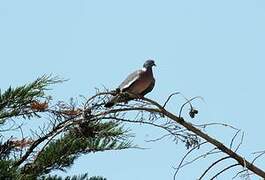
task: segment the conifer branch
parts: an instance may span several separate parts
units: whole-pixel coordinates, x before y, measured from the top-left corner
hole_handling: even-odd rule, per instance
[[[64,81],[50,76],[43,76],[32,83],[16,88],[10,88],[0,95],[0,126],[3,126],[5,121],[15,118],[21,117],[28,118],[41,118],[44,113],[48,115],[50,119],[48,126],[44,126],[38,130],[34,131],[34,138],[23,137],[19,139],[10,139],[0,143],[0,166],[7,167],[7,171],[0,168],[0,178],[10,177],[24,179],[41,177],[44,179],[57,179],[62,177],[52,176],[47,175],[53,170],[60,170],[65,171],[67,167],[70,167],[78,157],[82,155],[101,151],[118,150],[136,147],[132,144],[130,130],[124,128],[124,125],[130,123],[147,125],[163,130],[168,133],[151,141],[153,142],[158,141],[166,137],[172,137],[175,142],[183,142],[189,151],[183,158],[176,171],[175,176],[181,168],[211,154],[223,152],[227,158],[234,159],[237,163],[227,167],[218,173],[218,175],[235,166],[242,166],[245,172],[246,169],[265,179],[265,172],[254,164],[255,160],[263,155],[264,153],[259,154],[251,163],[242,156],[237,153],[237,149],[241,146],[243,139],[243,135],[235,150],[231,150],[239,132],[238,128],[222,123],[212,123],[196,125],[190,123],[181,116],[184,112],[184,105],[189,104],[191,108],[189,114],[193,119],[199,111],[192,107],[192,101],[198,97],[189,99],[181,106],[179,115],[169,112],[166,108],[167,103],[171,100],[173,96],[180,93],[174,93],[169,96],[163,105],[151,99],[143,97],[139,97],[127,104],[118,104],[110,109],[106,109],[104,106],[110,95],[121,93],[116,91],[106,92],[97,91],[95,95],[87,99],[81,105],[71,100],[69,104],[61,101],[52,105],[51,98],[46,95],[47,86]],[[228,147],[221,142],[205,133],[203,130],[210,125],[220,125],[231,128],[235,133]],[[201,145],[206,143],[214,146],[214,151],[209,151],[183,164],[184,159],[195,150],[199,149]],[[214,166],[224,159],[220,159],[212,164],[204,173],[201,178]],[[74,176],[68,178],[78,179],[89,178],[85,175],[81,177]],[[89,180],[97,180],[102,177],[96,177]],[[13,151],[14,157],[10,157]]]

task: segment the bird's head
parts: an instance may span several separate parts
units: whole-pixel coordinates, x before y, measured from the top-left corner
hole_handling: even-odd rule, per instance
[[[144,63],[143,67],[146,68],[151,68],[152,66],[156,66],[155,62],[153,61],[155,60],[148,60]]]

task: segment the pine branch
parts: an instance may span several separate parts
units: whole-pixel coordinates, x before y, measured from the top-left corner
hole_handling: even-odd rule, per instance
[[[19,170],[17,168],[13,167],[12,168],[13,161],[11,160],[0,160],[0,179],[17,179],[16,177],[20,176],[19,175]]]
[[[229,156],[226,156],[237,161],[237,165],[234,165],[223,170],[218,175],[230,168],[239,165],[253,172],[260,177],[265,177],[265,172],[261,169],[245,159],[237,153],[237,149],[241,145],[242,139],[235,151],[231,149],[237,134],[233,137],[229,148],[219,141],[206,134],[200,127],[190,123],[180,116],[185,105],[189,104],[191,108],[190,117],[193,118],[199,112],[192,107],[191,101],[197,98],[188,99],[181,107],[181,111],[178,116],[166,110],[166,105],[174,94],[169,97],[163,105],[160,104],[150,99],[142,97],[128,104],[118,104],[114,107],[110,109],[104,108],[105,102],[111,92],[99,92],[90,98],[85,102],[83,107],[76,105],[71,101],[70,105],[65,103],[61,102],[49,108],[49,97],[45,94],[49,85],[64,81],[50,76],[43,76],[32,83],[15,88],[9,88],[3,93],[0,92],[0,125],[12,118],[22,117],[26,118],[39,117],[44,111],[51,119],[48,128],[38,129],[42,132],[35,134],[34,138],[28,138],[16,139],[0,143],[0,179],[52,179],[57,180],[61,179],[74,180],[80,179],[97,180],[105,180],[105,178],[97,177],[88,178],[86,174],[82,176],[74,176],[63,178],[59,176],[47,176],[53,170],[60,170],[64,171],[72,165],[79,156],[90,153],[109,150],[119,150],[133,147],[127,130],[122,127],[123,123],[138,123],[160,128],[164,130],[177,142],[182,141],[191,152],[200,147],[202,138],[217,149]],[[21,154],[16,156],[16,148],[19,147]],[[131,116],[130,112],[136,112],[136,117]],[[210,166],[205,173],[212,167]]]
[[[33,82],[27,85],[20,86],[16,88],[12,88],[11,86],[3,93],[2,94],[0,89],[0,124],[5,122],[5,119],[13,117],[22,116],[25,118],[31,118],[35,116],[38,116],[35,109],[35,112],[31,107],[31,106],[33,102],[37,102],[41,99],[48,100],[48,96],[44,94],[47,89],[48,91],[48,86],[65,81],[57,77],[53,77],[44,75]]]
[[[79,175],[69,176],[68,176],[64,178],[61,177],[56,175],[52,176],[53,175],[45,176],[41,177],[40,180],[106,180],[108,179],[99,176],[95,176],[88,178],[87,172],[86,174]]]
[[[8,140],[7,141],[3,143],[4,142],[0,142],[0,160],[7,159],[8,159],[9,156],[11,152],[14,148],[14,146],[12,142],[13,141]]]
[[[81,154],[85,154],[89,153],[110,150],[119,150],[128,148],[132,147],[131,143],[124,139],[126,130],[125,132],[117,123],[109,122],[83,125],[78,128],[72,128],[61,137],[49,143],[49,145],[36,157],[35,161],[27,165],[27,167],[23,173],[26,174],[37,176],[48,173],[52,170],[58,169],[59,170],[64,170],[72,165],[75,159],[79,157]]]

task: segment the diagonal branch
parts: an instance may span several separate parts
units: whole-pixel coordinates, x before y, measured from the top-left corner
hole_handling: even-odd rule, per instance
[[[169,118],[173,120],[179,124],[183,126],[188,130],[192,132],[200,137],[204,139],[208,142],[216,147],[224,153],[228,155],[232,158],[238,162],[238,164],[250,170],[256,174],[264,178],[265,178],[265,172],[261,169],[250,162],[246,160],[241,156],[227,147],[219,141],[211,137],[203,132],[199,129],[195,127],[191,124],[185,121],[184,119],[174,115],[166,110],[157,103],[152,100],[145,98],[143,99],[149,102],[153,102],[153,104],[157,106],[160,109],[155,109],[155,111],[156,111],[163,114]]]
[[[200,137],[204,139],[211,144],[224,153],[228,155],[233,159],[237,161],[240,166],[245,167],[261,177],[265,178],[265,172],[261,169],[250,162],[246,160],[240,155],[235,152],[223,144],[219,141],[211,137],[199,129],[195,127],[190,123],[186,122],[183,118],[177,116],[163,108],[160,104],[153,100],[143,97],[141,99],[152,104],[158,108],[153,108],[137,107],[133,108],[115,109],[108,110],[99,114],[104,115],[114,113],[128,111],[145,111],[153,113],[156,112],[156,113],[160,113],[179,124],[186,128],[187,130],[192,132]]]

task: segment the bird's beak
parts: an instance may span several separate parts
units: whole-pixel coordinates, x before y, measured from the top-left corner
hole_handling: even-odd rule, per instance
[[[154,65],[155,66],[156,66],[155,62]]]

